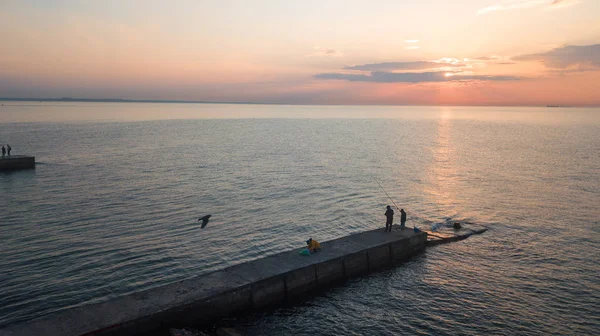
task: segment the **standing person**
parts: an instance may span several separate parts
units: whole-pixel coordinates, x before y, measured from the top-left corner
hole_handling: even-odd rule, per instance
[[[386,227],[385,232],[390,232],[392,231],[392,227],[393,219],[394,212],[388,204],[385,214],[386,218]]]
[[[6,150],[3,144],[2,147],[2,156],[4,157],[6,153]]]
[[[12,149],[10,145],[8,143],[7,145],[7,150],[9,157],[11,154],[11,149]]]
[[[401,215],[401,226],[400,224],[401,230],[404,230],[405,227],[406,217],[407,216],[405,211],[403,210],[405,209],[400,209]]]

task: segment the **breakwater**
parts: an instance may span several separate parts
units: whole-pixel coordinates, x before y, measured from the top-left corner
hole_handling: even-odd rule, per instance
[[[31,156],[17,155],[5,155],[0,158],[0,171],[8,171],[26,169],[30,169],[35,168],[35,157]]]
[[[424,250],[427,240],[427,234],[423,232],[415,233],[411,230],[384,232],[382,228],[336,239],[322,243],[322,250],[309,256],[300,255],[297,250],[288,251],[160,287],[132,294],[101,303],[78,307],[25,323],[12,326],[0,331],[1,336],[40,335],[139,335],[158,329],[166,325],[199,325],[243,311],[258,309],[293,299],[350,277],[366,273],[390,266]]]
[[[428,232],[414,232],[411,228],[401,231],[396,228],[390,234],[377,229],[340,238],[322,243],[322,250],[309,256],[300,255],[297,250],[288,251],[167,285],[117,298],[106,302],[74,308],[32,321],[12,326],[0,331],[1,336],[43,335],[141,335],[171,326],[192,326],[210,323],[233,314],[277,305],[352,277],[371,272],[396,264],[424,250],[426,246],[463,239],[479,231],[465,231],[447,236],[428,239]]]

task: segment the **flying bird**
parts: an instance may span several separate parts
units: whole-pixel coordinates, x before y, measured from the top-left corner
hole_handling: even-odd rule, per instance
[[[212,215],[207,215],[205,216],[204,216],[198,219],[198,221],[202,221],[201,227],[202,229],[205,228],[205,227],[208,223],[209,219],[211,216]]]

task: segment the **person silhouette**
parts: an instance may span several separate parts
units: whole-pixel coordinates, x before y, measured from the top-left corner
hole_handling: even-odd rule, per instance
[[[405,211],[403,210],[405,209],[400,209],[401,215],[401,226],[400,224],[401,230],[404,230],[405,227],[406,217],[407,216]]]
[[[9,144],[5,145],[7,146],[7,151],[9,156],[11,155],[11,151],[12,149],[10,145]]]
[[[392,230],[393,218],[394,212],[388,204],[387,209],[385,213],[386,219],[386,227],[385,232],[391,232]]]
[[[2,156],[4,157],[6,153],[6,150],[3,144],[2,147]]]

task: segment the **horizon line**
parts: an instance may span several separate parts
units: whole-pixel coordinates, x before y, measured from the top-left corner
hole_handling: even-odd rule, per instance
[[[29,102],[77,102],[122,103],[164,103],[187,104],[226,104],[249,105],[289,105],[322,106],[458,106],[475,107],[479,106],[484,107],[545,107],[554,108],[558,107],[567,108],[595,108],[600,107],[600,105],[572,105],[554,104],[550,103],[545,105],[531,104],[520,105],[518,104],[506,104],[500,105],[492,104],[488,105],[474,104],[465,105],[447,104],[388,104],[384,103],[350,104],[332,104],[296,103],[274,102],[247,102],[225,101],[184,100],[162,99],[139,99],[117,98],[79,98],[65,97],[59,98],[37,97],[19,97],[15,98],[5,97],[0,97],[0,101]]]

